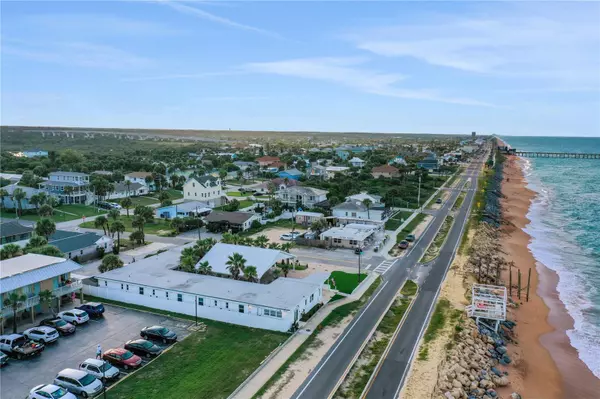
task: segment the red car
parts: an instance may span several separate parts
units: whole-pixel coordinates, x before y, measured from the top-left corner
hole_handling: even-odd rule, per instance
[[[119,348],[111,349],[103,353],[102,359],[114,365],[126,369],[134,369],[140,367],[142,363],[142,359],[140,357],[125,349]]]

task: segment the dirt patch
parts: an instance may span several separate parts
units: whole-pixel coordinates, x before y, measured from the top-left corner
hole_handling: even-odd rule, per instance
[[[312,263],[308,263],[308,268],[304,270],[290,270],[287,277],[296,278],[303,278],[311,274],[319,272],[326,272],[330,273],[334,271],[348,271],[348,267],[330,265],[328,264]]]
[[[271,242],[280,243],[290,242],[286,241],[280,239],[280,236],[285,233],[289,233],[292,231],[291,228],[273,227],[274,228],[269,228],[257,233],[250,236],[251,238],[255,238],[261,235],[265,235]],[[296,226],[294,231],[298,231],[302,232],[306,230],[301,227]]]
[[[317,365],[334,343],[339,336],[350,322],[355,315],[350,315],[334,326],[327,327],[320,332],[317,338],[302,357],[290,365],[288,369],[275,384],[272,385],[262,397],[270,399],[284,399],[292,397],[294,393]]]

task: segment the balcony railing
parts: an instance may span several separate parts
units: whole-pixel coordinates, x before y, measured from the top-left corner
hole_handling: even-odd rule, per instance
[[[70,284],[60,287],[52,291],[53,296],[58,297],[69,294],[82,288],[83,284],[81,280],[73,280]],[[40,303],[40,299],[39,294],[35,296],[29,297],[26,301],[17,308],[17,312],[21,312],[32,307],[37,305]],[[2,317],[12,317],[13,313],[13,307],[4,307],[2,310]]]

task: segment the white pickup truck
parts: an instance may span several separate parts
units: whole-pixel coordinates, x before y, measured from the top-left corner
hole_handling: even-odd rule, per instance
[[[41,353],[45,348],[44,344],[35,342],[27,339],[25,336],[18,334],[13,334],[9,335],[4,335],[0,336],[0,350],[10,356],[20,359],[41,354]]]

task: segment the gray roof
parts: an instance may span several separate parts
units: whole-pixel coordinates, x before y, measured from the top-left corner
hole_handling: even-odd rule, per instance
[[[54,186],[52,185],[59,186],[82,186],[89,185],[89,182],[85,181],[68,181],[48,180],[43,182],[42,183],[41,181],[40,186]]]
[[[217,184],[218,178],[215,177],[210,175],[206,175],[202,176],[193,175],[188,178],[194,180],[205,186],[213,186],[213,187],[217,186]]]
[[[26,197],[29,198],[33,195],[39,193],[40,191],[39,189],[30,187],[22,186],[19,185],[15,183],[16,184],[11,184],[3,187],[3,189],[5,189],[9,195],[13,194],[14,190],[18,188],[22,190],[26,193]]]
[[[7,237],[30,233],[34,230],[31,226],[26,226],[22,225],[17,221],[2,221],[0,224],[0,237]]]
[[[145,186],[140,183],[130,182],[129,187],[129,189],[125,182],[119,182],[114,184],[114,188],[113,192],[117,193],[121,192],[125,192],[129,191],[130,192],[135,191]]]
[[[61,252],[66,253],[82,249],[97,244],[95,243],[103,237],[98,234],[91,232],[80,233],[76,233],[72,235],[64,234],[69,232],[64,232],[55,237],[56,233],[50,237],[49,244],[57,247]]]
[[[328,193],[328,191],[326,190],[303,186],[292,186],[280,191],[290,194],[300,194],[319,195],[323,195]]]
[[[291,259],[296,257],[283,251],[254,247],[240,245],[217,243],[199,262],[207,261],[212,268],[213,272],[224,274],[230,274],[227,268],[228,257],[236,253],[242,254],[246,261],[246,265],[256,267],[259,278],[278,261],[285,259]]]
[[[256,214],[249,212],[236,212],[216,211],[212,211],[206,218],[206,222],[221,222],[226,221],[233,224],[241,224],[245,222]]]
[[[67,176],[82,177],[89,176],[88,174],[79,172],[61,171],[54,171],[56,172],[51,172],[50,171],[49,176],[56,175]]]
[[[151,257],[137,261],[122,268],[117,269],[95,276],[99,279],[103,279],[141,285],[178,292],[221,299],[284,310],[291,310],[320,287],[324,280],[319,283],[290,278],[279,278],[269,284],[254,283],[213,276],[209,276],[172,270],[178,266],[182,249],[194,245],[188,244]]]
[[[185,202],[177,204],[170,205],[165,207],[158,208],[157,211],[160,211],[161,209],[170,208],[175,206],[177,212],[189,212],[198,210],[200,212],[206,211],[207,207],[207,203],[199,201],[188,201],[190,202]]]
[[[290,175],[296,176],[300,176],[304,175],[304,173],[295,168],[291,169],[290,169],[279,172],[282,173],[286,173]]]
[[[322,233],[321,236],[322,239],[331,238],[338,238],[348,240],[352,240],[363,241],[367,238],[373,234],[377,227],[373,226],[353,224],[349,224],[343,227],[334,227]]]
[[[0,263],[0,294],[12,291],[16,289],[70,272],[80,269],[81,265],[67,259],[36,254],[27,254],[22,256],[5,260]]]
[[[367,207],[361,202],[356,200],[352,200],[342,203],[341,203],[333,207],[334,210],[341,210],[356,211],[365,212],[367,211]]]

